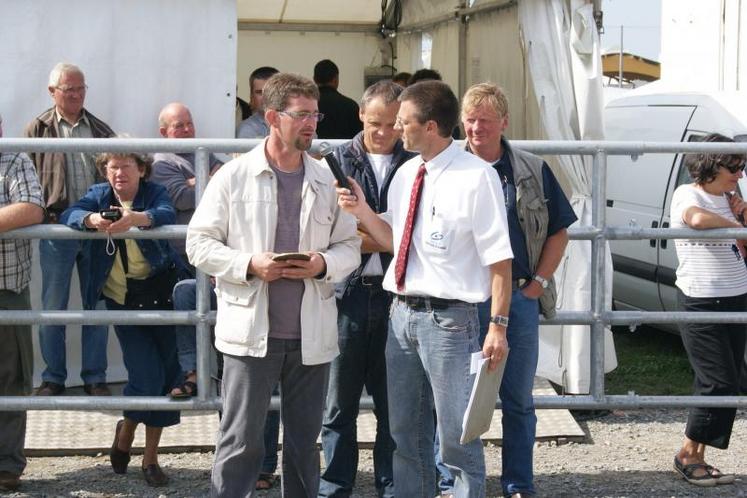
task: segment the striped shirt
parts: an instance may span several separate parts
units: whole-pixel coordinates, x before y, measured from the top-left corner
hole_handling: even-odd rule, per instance
[[[96,182],[95,158],[92,154],[80,152],[70,152],[65,154],[66,160],[66,183],[70,204],[72,204],[84,196],[88,190],[88,188]],[[56,111],[56,117],[61,138],[93,138],[90,124],[84,113],[81,117],[75,124],[70,124]]]
[[[747,293],[747,266],[736,248],[736,239],[675,239],[675,245],[679,262],[676,285],[688,297],[727,297]],[[732,221],[737,222],[729,206],[728,200],[725,195],[718,196],[710,194],[692,184],[685,184],[677,188],[673,195],[670,211],[672,228],[688,228],[683,219],[684,212],[690,207],[699,207]]]
[[[33,162],[25,153],[0,153],[0,207],[22,202],[35,204],[44,207],[41,189]],[[28,285],[31,277],[31,240],[19,240],[1,239],[0,244],[0,289],[8,290],[18,293],[22,292]]]

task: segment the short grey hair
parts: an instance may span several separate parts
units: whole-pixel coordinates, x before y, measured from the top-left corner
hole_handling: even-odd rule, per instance
[[[361,109],[365,110],[365,107],[369,104],[376,98],[381,98],[385,105],[387,105],[397,101],[399,96],[404,91],[402,87],[391,80],[381,80],[366,88],[363,94],[359,105]]]
[[[50,73],[48,86],[53,87],[57,87],[61,78],[63,74],[79,74],[85,78],[83,71],[77,66],[73,64],[69,63],[63,62],[56,64]]]

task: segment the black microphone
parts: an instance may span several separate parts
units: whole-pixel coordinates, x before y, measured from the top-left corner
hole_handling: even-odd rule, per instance
[[[339,187],[348,189],[352,194],[352,189],[346,177],[333,153],[333,148],[328,142],[322,142],[320,145],[320,152],[325,160],[338,183]]]

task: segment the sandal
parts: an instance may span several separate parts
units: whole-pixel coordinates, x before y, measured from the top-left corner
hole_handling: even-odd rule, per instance
[[[706,487],[714,487],[717,483],[717,479],[709,469],[710,466],[704,463],[697,463],[684,465],[676,455],[674,461],[674,469],[689,483],[697,486]],[[701,475],[694,475],[698,470],[702,470],[705,472]]]
[[[141,468],[147,484],[152,487],[161,487],[166,485],[169,483],[169,479],[166,475],[162,470],[158,464],[150,464]]]
[[[727,484],[733,484],[735,481],[735,474],[726,474],[722,473],[719,469],[714,467],[710,465],[706,465],[706,470],[711,477],[713,477],[718,485]]]
[[[273,488],[277,484],[278,476],[270,473],[260,473],[256,483],[255,490],[269,490]]]
[[[197,386],[195,382],[187,380],[185,380],[182,384],[175,387],[169,394],[170,398],[176,400],[186,400],[197,395]]]

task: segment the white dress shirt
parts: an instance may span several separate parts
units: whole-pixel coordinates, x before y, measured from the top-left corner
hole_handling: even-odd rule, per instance
[[[498,175],[494,169],[480,158],[461,149],[453,141],[446,149],[425,164],[426,168],[420,205],[415,219],[404,290],[400,293],[395,285],[394,264],[389,267],[382,287],[396,294],[429,296],[447,299],[456,299],[472,303],[484,302],[491,294],[489,265],[504,260],[513,258],[509,237],[504,198]],[[412,187],[418,169],[423,160],[419,155],[401,166],[391,183],[388,193],[388,211],[380,216],[392,226],[394,255],[396,261],[405,225]]]

